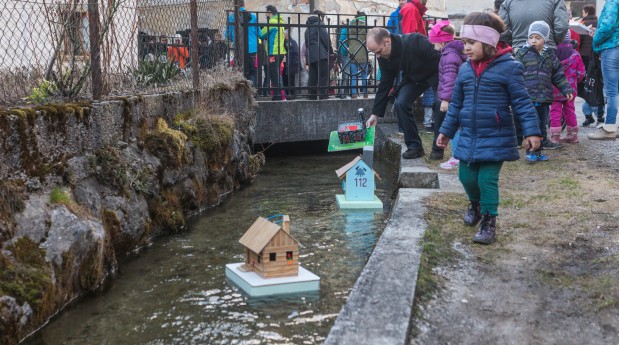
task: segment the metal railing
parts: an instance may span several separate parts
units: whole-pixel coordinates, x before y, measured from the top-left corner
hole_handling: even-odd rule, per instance
[[[228,11],[227,37],[229,41],[231,61],[243,70],[246,77],[253,82],[260,96],[270,97],[275,100],[284,98],[333,96],[343,98],[376,93],[380,78],[377,58],[366,47],[366,32],[375,27],[383,27],[393,32],[397,30],[389,16],[377,15],[327,14],[320,22],[308,20],[317,14],[281,12],[279,22],[269,21],[267,12],[241,11],[236,17],[233,11]],[[285,52],[280,51],[268,52],[269,47],[279,43],[280,38],[285,33],[290,37],[284,45]],[[319,30],[326,30],[331,48],[315,44],[320,38]],[[269,68],[274,62],[278,65],[271,67],[272,71],[278,67],[277,79],[269,76]],[[320,56],[314,67],[306,59],[310,55]],[[426,22],[430,24],[441,18],[426,17]],[[239,50],[236,55],[242,54],[242,58],[234,59],[235,50]],[[330,52],[326,55],[321,50],[326,48]],[[276,31],[275,35],[261,35]],[[234,35],[236,31],[242,35]],[[307,35],[310,31],[314,36]],[[234,38],[241,36],[238,41]]]

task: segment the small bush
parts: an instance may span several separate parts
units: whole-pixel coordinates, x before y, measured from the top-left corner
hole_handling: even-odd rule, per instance
[[[53,204],[64,204],[66,205],[71,203],[72,201],[70,197],[64,189],[60,187],[55,187],[52,191],[50,195],[50,202]]]
[[[29,95],[23,99],[29,103],[45,103],[49,102],[50,98],[54,96],[59,94],[59,88],[54,82],[43,79],[39,84],[39,86],[32,88]]]

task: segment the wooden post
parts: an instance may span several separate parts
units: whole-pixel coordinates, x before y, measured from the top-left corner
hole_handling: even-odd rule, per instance
[[[100,42],[99,38],[100,32],[99,23],[98,0],[89,0],[87,10],[88,14],[89,28],[90,56],[92,87],[92,95],[94,100],[99,100],[102,96],[103,85],[101,69],[101,65]]]
[[[193,86],[194,90],[198,90],[200,86],[199,54],[198,29],[197,6],[197,0],[190,0],[191,40],[191,63],[193,82]]]
[[[240,0],[234,0],[234,34],[235,38],[234,43],[234,50],[235,55],[234,57],[235,65],[237,68],[245,66],[244,65],[243,37],[242,33],[241,24]]]

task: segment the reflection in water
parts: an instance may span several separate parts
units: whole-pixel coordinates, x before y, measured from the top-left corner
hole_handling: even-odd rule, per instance
[[[313,344],[322,343],[356,279],[363,267],[384,225],[392,191],[391,168],[379,162],[374,168],[385,178],[378,185],[377,194],[387,208],[384,212],[340,211],[334,198],[341,188],[334,170],[350,161],[353,154],[332,155],[279,158],[271,158],[253,185],[232,195],[225,203],[201,216],[192,223],[190,231],[160,239],[146,252],[122,264],[119,276],[105,293],[86,300],[66,311],[30,340],[30,344]],[[250,298],[225,279],[224,267],[226,263],[243,261],[243,247],[237,242],[257,216],[284,213],[291,215],[291,233],[301,243],[300,264],[321,277],[321,292],[258,298]]]

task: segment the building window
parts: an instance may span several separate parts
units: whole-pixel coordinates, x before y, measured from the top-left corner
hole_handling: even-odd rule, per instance
[[[257,260],[260,265],[261,262],[261,255],[258,255],[258,260]]]
[[[270,261],[276,261],[276,253],[270,253],[269,256]]]
[[[90,47],[89,36],[88,16],[86,12],[76,11],[67,11],[62,13],[65,25],[64,24],[61,30],[64,30],[64,50],[65,55],[81,56],[88,55]]]
[[[287,251],[286,253],[286,257],[287,261],[293,260],[293,251]]]

